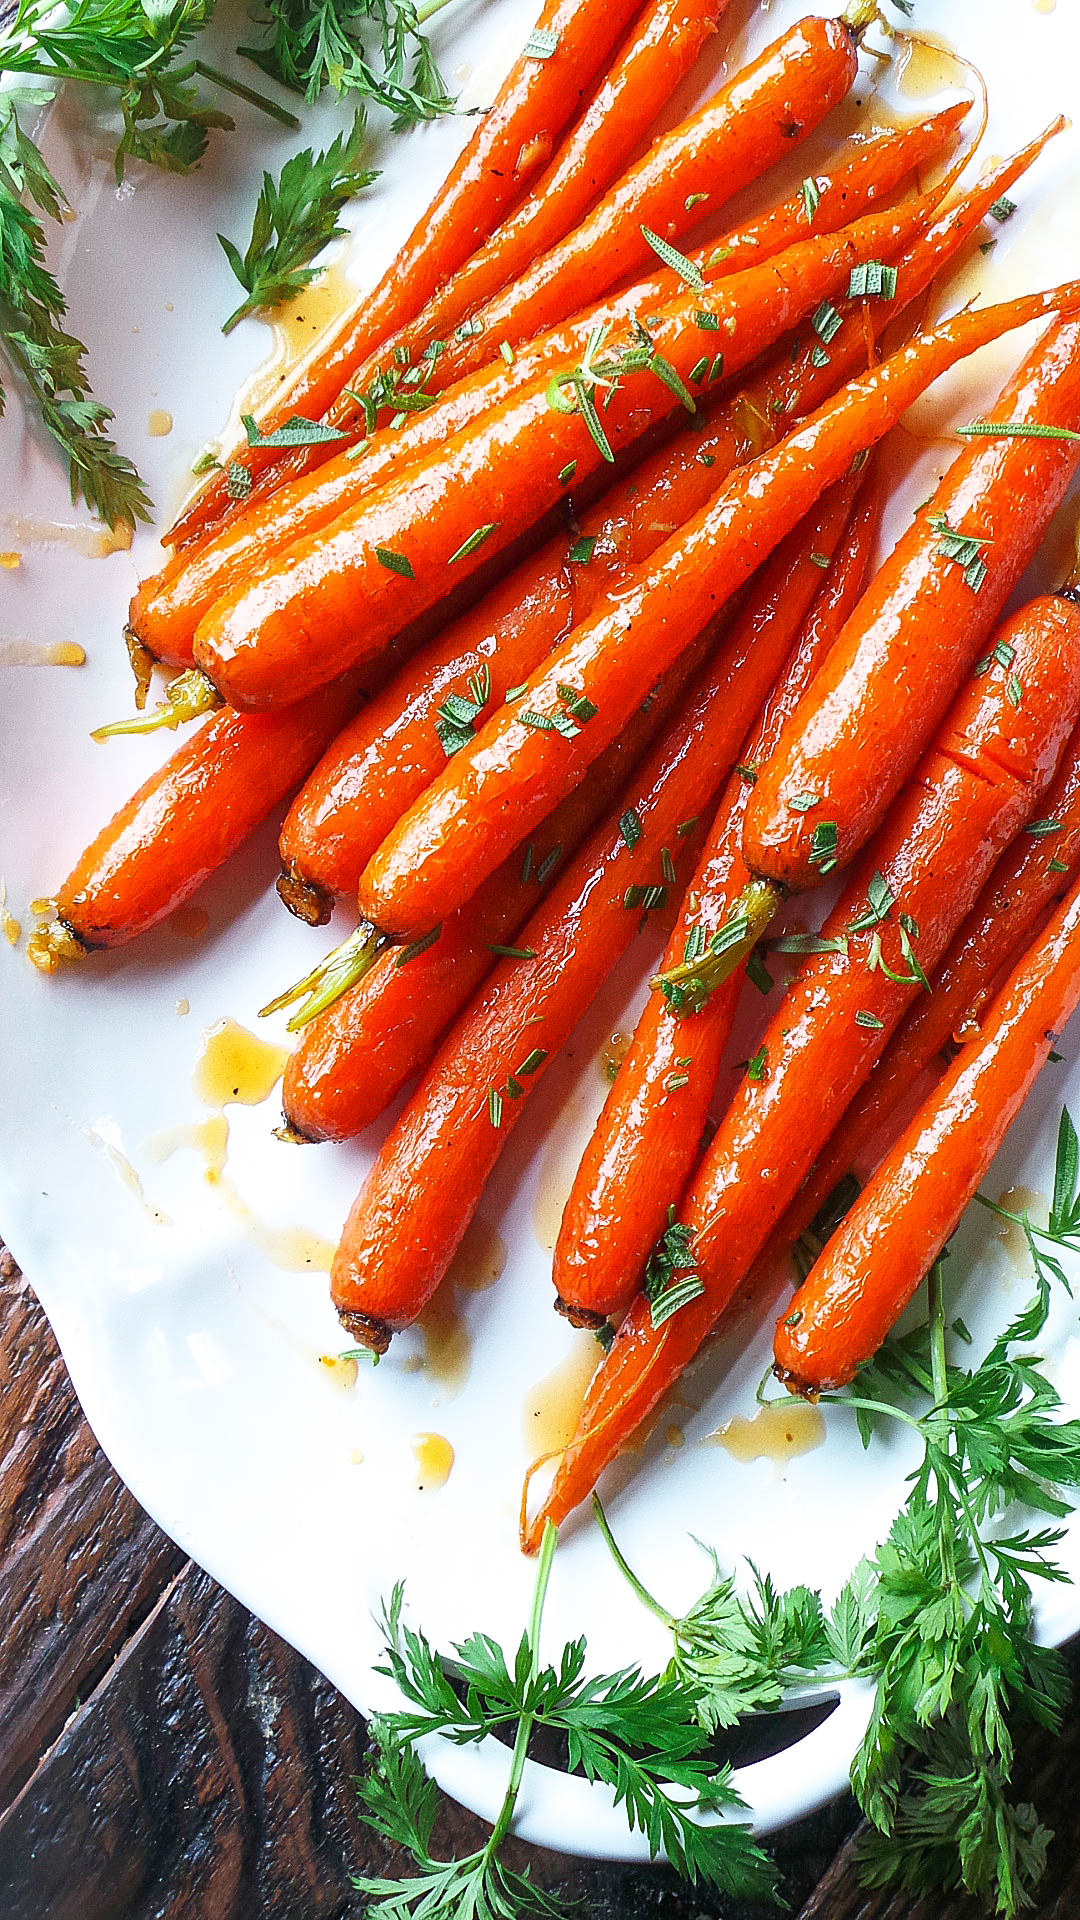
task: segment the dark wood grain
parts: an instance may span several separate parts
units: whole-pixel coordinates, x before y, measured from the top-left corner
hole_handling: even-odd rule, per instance
[[[112,1474],[85,1424],[45,1318],[8,1255],[0,1254],[0,1920],[358,1920],[365,1908],[351,1878],[400,1867],[358,1822],[354,1781],[367,1756],[364,1721],[307,1662],[256,1620],[162,1536]],[[799,1920],[982,1920],[971,1902],[870,1895],[859,1884],[853,1852],[857,1813],[847,1797],[774,1839],[789,1912]],[[589,1864],[516,1846],[517,1861],[576,1904],[583,1920],[765,1920],[765,1914],[679,1885],[667,1871]],[[1057,1835],[1035,1920],[1077,1920],[1080,1915],[1080,1719],[1071,1718],[1059,1743],[1034,1734],[1020,1743],[1020,1777]],[[485,1831],[473,1817],[446,1802],[436,1850],[468,1850]],[[1069,1657],[1080,1680],[1080,1646]]]

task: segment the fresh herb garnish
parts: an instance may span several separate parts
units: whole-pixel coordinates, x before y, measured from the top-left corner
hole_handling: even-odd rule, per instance
[[[323,422],[311,420],[301,415],[295,415],[268,434],[262,433],[252,414],[242,414],[241,418],[245,431],[248,448],[270,448],[287,449],[338,442],[348,437],[344,432]]]
[[[498,527],[500,523],[496,522],[483,525],[474,530],[449,558],[447,565],[453,564],[470,555],[478,549]]]
[[[706,287],[706,280],[700,268],[666,240],[647,227],[641,226],[642,237],[668,268],[675,272],[687,287],[694,292],[703,293]]]
[[[987,575],[987,567],[981,551],[990,544],[988,538],[966,535],[951,527],[944,512],[930,515],[928,525],[941,536],[937,552],[960,567],[967,585],[974,591],[978,591]]]
[[[486,663],[467,678],[468,697],[452,692],[437,710],[435,732],[447,757],[451,757],[474,738],[476,722],[490,698],[491,688],[490,668]]]
[[[870,297],[881,297],[890,301],[895,297],[897,282],[897,269],[875,260],[858,264],[851,270],[848,291],[849,298]]]
[[[958,435],[967,437],[1049,439],[1047,440],[1080,441],[1080,433],[1067,428],[1034,422],[1018,423],[997,423],[979,420],[954,429]]]
[[[365,115],[358,109],[349,135],[340,134],[325,151],[314,155],[309,147],[285,163],[277,182],[265,171],[247,249],[242,256],[235,244],[219,233],[219,241],[246,296],[222,326],[226,335],[245,316],[266,307],[272,307],[299,293],[317,275],[310,263],[327,244],[344,235],[346,229],[338,224],[338,214],[348,201],[379,176],[361,163],[365,137]]]
[[[312,102],[326,89],[379,103],[391,113],[396,129],[449,113],[454,107],[421,26],[446,0],[425,0],[416,7],[407,0],[267,0],[253,19],[270,30],[268,40],[237,49],[275,79]],[[369,52],[373,38],[377,47],[377,59]]]

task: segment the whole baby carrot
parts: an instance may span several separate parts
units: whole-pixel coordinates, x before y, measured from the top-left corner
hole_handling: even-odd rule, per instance
[[[411,662],[341,734],[294,803],[283,827],[281,893],[292,910],[317,925],[328,919],[333,896],[355,890],[366,862],[401,815],[445,765],[439,708],[450,695],[476,710],[468,728],[500,702],[570,629],[623,589],[632,569],[706,502],[724,477],[775,438],[776,422],[806,412],[866,358],[861,312],[842,302],[831,319],[828,352],[812,328],[690,431],[644,461],[581,518],[577,541],[557,535]],[[1044,143],[1047,136],[993,173],[918,240],[904,262],[898,301],[913,301]],[[448,736],[455,747],[464,729],[459,724]],[[486,685],[489,698],[482,706],[475,694]],[[567,562],[571,551],[588,563]]]
[[[357,703],[357,686],[352,681],[336,683],[281,715],[242,715],[225,708],[209,716],[141,786],[83,853],[56,896],[56,919],[33,936],[30,956],[46,970],[92,949],[117,946],[148,930],[181,904],[242,842],[271,809],[294,790]]]
[[[991,1005],[979,1037],[968,1042],[882,1162],[780,1318],[774,1344],[776,1372],[794,1391],[810,1393],[846,1384],[879,1347],[949,1239],[1080,998],[1080,883],[1074,882],[1067,896]]]
[[[740,752],[740,765],[728,784],[666,950],[656,990],[647,1002],[581,1162],[565,1208],[555,1252],[553,1275],[559,1309],[577,1325],[621,1314],[639,1288],[647,1256],[663,1230],[672,1196],[681,1194],[694,1165],[741,988],[741,974],[731,975],[716,993],[708,993],[707,966],[712,941],[720,941],[748,876],[738,849],[744,800],[758,759],[769,747],[833,642],[862,585],[877,523],[876,487],[867,485],[824,582],[815,582],[809,570],[829,549],[819,530],[811,544],[803,540],[795,570],[786,569],[773,604],[774,613],[790,621],[795,643],[786,665]],[[836,507],[846,516],[855,486],[852,482],[836,492]],[[774,571],[790,543],[790,537],[766,570]]]
[[[858,71],[857,36],[842,20],[809,17],[796,23],[713,95],[693,116],[659,138],[577,226],[544,253],[525,255],[525,271],[473,312],[468,324],[447,338],[433,370],[439,386],[449,384],[491,360],[505,338],[514,347],[598,301],[611,288],[657,265],[649,233],[670,244],[718,209],[804,139],[849,91]]]
[[[506,1138],[549,1059],[562,1046],[647,912],[662,905],[687,855],[694,827],[731,765],[745,728],[783,661],[788,636],[777,626],[754,637],[735,629],[695,684],[688,703],[623,790],[611,821],[596,830],[514,941],[533,957],[502,959],[475,1001],[458,1020],[386,1141],[346,1224],[331,1276],[331,1295],[349,1332],[379,1349],[394,1329],[412,1321],[439,1284]]]
[[[386,932],[410,939],[443,919],[554,804],[614,735],[654,677],[805,513],[826,486],[843,477],[855,454],[880,438],[937,374],[979,345],[1018,324],[1080,299],[1077,287],[957,316],[933,333],[922,335],[829,401],[775,449],[762,454],[723,484],[710,504],[659,550],[613,609],[584,622],[529,679],[519,701],[511,702],[468,743],[407,813],[370,863],[359,891],[361,915]],[[563,687],[593,710],[585,725],[564,721]],[[1059,468],[1070,458],[1050,443]]]
[[[286,548],[275,570],[225,596],[199,624],[195,659],[230,704],[245,707],[287,704],[326,679],[378,653],[391,637],[559,500],[571,461],[580,480],[680,405],[694,411],[691,387],[700,392],[741,367],[796,319],[846,284],[854,268],[922,226],[933,210],[932,196],[861,221],[840,235],[802,241],[773,261],[718,283],[705,295],[693,290],[661,308],[648,329],[635,318],[605,342],[601,328],[594,331],[578,364],[538,378],[321,531]]]
[[[379,1115],[413,1075],[427,1067],[444,1032],[464,1008],[501,953],[528,958],[517,937],[542,891],[613,802],[634,764],[667,721],[708,649],[704,635],[667,675],[620,736],[526,844],[516,850],[439,932],[437,940],[417,943],[417,950],[386,948],[349,989],[310,1019],[304,1006],[289,1026],[306,1022],[285,1070],[282,1093],[284,1116],[291,1138],[310,1140],[343,1140],[360,1132]],[[318,993],[323,984],[316,975],[310,982]]]
[[[1002,968],[1010,964],[1033,936],[1046,912],[1061,901],[1080,863],[1080,736],[1074,736],[1063,756],[1056,779],[1040,805],[1040,819],[1029,821],[996,865],[979,898],[932,979],[932,993],[914,1004],[864,1087],[854,1099],[779,1225],[765,1258],[793,1245],[829,1202],[846,1175],[861,1166],[867,1151],[886,1151],[890,1118],[902,1112],[904,1102],[926,1070],[944,1071],[953,1044],[977,1031],[982,1009]]]
[[[544,366],[550,371],[581,356],[581,331],[570,325],[515,356],[512,366],[502,361],[443,396],[437,408],[413,416],[399,429],[379,432],[365,444],[337,452],[323,445],[301,449],[293,458],[309,464],[330,452],[326,464],[284,486],[269,499],[246,507],[238,522],[193,552],[180,554],[136,590],[129,615],[132,632],[155,656],[181,666],[190,665],[197,623],[239,579],[250,581],[275,565],[284,547],[327,524],[384,481],[515,391]],[[916,242],[905,258],[897,297],[903,303],[915,298],[946,259],[955,253],[995,199],[1008,190],[1057,129],[1056,125],[1011,160],[993,171]],[[894,168],[882,169],[883,140],[853,148],[863,158],[835,168],[815,216],[815,227],[826,209],[837,228],[846,207],[857,214],[873,203]],[[746,225],[696,262],[709,282],[770,253],[798,233],[797,212],[806,208],[799,195],[780,231],[772,215]],[[865,332],[861,323],[857,334],[847,325],[830,344],[827,362],[819,336],[812,332],[799,361],[799,378],[811,407],[865,359]],[[789,413],[801,410],[789,378],[783,393],[771,397]],[[656,275],[653,282],[673,292],[673,275]]]
[[[538,1516],[524,1524],[525,1544],[534,1549],[546,1517],[559,1521],[591,1491],[598,1475],[687,1365],[736,1290],[835,1122],[862,1083],[970,905],[995,858],[1045,790],[1080,707],[1080,651],[1058,617],[1047,621],[1040,602],[1008,623],[1001,636],[1014,658],[966,684],[915,777],[895,799],[884,823],[821,931],[826,950],[808,956],[767,1027],[753,1074],[744,1077],[679,1207],[680,1228],[699,1292],[689,1286],[689,1269],[669,1311],[654,1285],[632,1305],[587,1393],[577,1428]],[[1014,705],[1012,675],[1022,684],[1021,705]]]
[[[997,437],[975,441],[958,455],[930,502],[917,515],[876,577],[802,708],[790,719],[747,804],[743,848],[751,871],[790,888],[812,885],[819,878],[822,832],[827,826],[832,858],[843,866],[862,845],[884,812],[890,794],[912,766],[1022,573],[1080,461],[1080,445],[1066,440]],[[993,423],[1075,426],[1080,415],[1080,323],[1062,324],[1035,346],[991,413]],[[804,795],[814,795],[810,808],[800,811]]]
[[[537,23],[540,43],[531,35],[489,110],[477,122],[473,134],[437,194],[373,291],[342,317],[315,357],[304,362],[268,411],[263,426],[272,430],[296,412],[317,418],[331,402],[365,353],[420,310],[433,291],[487,239],[506,212],[518,202],[547,162],[557,138],[577,111],[581,97],[638,10],[642,0],[546,0]],[[177,520],[167,538],[176,546],[196,536],[228,503],[224,475],[217,476]]]

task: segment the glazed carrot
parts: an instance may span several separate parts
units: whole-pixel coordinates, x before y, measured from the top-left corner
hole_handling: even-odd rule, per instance
[[[158,657],[183,667],[192,664],[192,644],[199,619],[240,579],[251,580],[275,565],[283,548],[328,523],[383,481],[505,398],[545,365],[550,369],[580,357],[582,336],[573,326],[548,336],[541,355],[528,348],[508,368],[500,358],[495,368],[470,379],[444,397],[439,408],[415,417],[400,430],[378,432],[358,460],[353,447],[336,454],[314,473],[295,480],[194,553],[180,555],[138,588],[130,610],[132,632]],[[996,198],[1008,191],[1058,128],[1059,123],[981,182],[914,244],[904,261],[897,295],[901,303],[916,298],[945,260],[956,252]],[[799,382],[806,390],[806,404],[812,406],[866,359],[865,336],[861,313],[859,327],[845,326],[830,345],[828,364],[818,366],[809,356],[824,352],[817,334],[810,333],[798,363]],[[790,228],[775,232],[771,215],[730,235],[698,261],[709,282],[759,257],[775,240],[786,241]],[[853,161],[831,174],[832,188],[821,196],[834,224],[840,224],[839,210],[850,204],[855,212],[874,201],[881,176],[879,159],[874,171]],[[784,359],[782,392],[767,396],[788,413],[802,410],[789,361]],[[868,156],[885,144],[877,140],[853,151]],[[303,459],[312,461],[327,448],[303,449]],[[874,318],[880,330],[886,310]]]
[[[814,835],[822,822],[834,823],[835,859],[843,866],[882,818],[890,794],[910,770],[1027,564],[1080,461],[1078,444],[1045,439],[990,439],[972,443],[959,454],[939,487],[879,572],[802,709],[790,719],[747,804],[743,848],[751,870],[791,888],[816,883]],[[1075,426],[1080,422],[1080,323],[1060,326],[1033,348],[990,416],[993,421]],[[792,799],[810,792],[816,797],[809,812],[791,808]],[[971,536],[970,549],[959,546],[958,536]]]
[[[291,909],[315,925],[326,922],[333,896],[355,890],[365,864],[405,810],[444,767],[445,756],[436,731],[439,704],[451,693],[475,705],[469,680],[487,668],[493,708],[575,624],[623,589],[633,567],[705,503],[726,475],[774,439],[776,421],[804,413],[866,359],[861,303],[838,306],[841,323],[826,353],[811,327],[741,390],[615,485],[580,521],[580,538],[595,542],[587,566],[567,565],[569,540],[557,535],[417,657],[342,733],[292,807],[282,832],[282,896]],[[993,173],[918,240],[903,264],[897,299],[913,301],[1045,143],[1047,136]]]
[[[488,238],[505,214],[518,202],[547,163],[556,140],[577,111],[581,97],[640,8],[641,0],[546,0],[536,30],[555,40],[546,58],[523,51],[435,197],[375,288],[341,319],[315,356],[304,362],[263,420],[265,430],[278,426],[295,413],[318,418],[349,378],[351,370],[372,347],[419,311],[432,294]],[[224,476],[217,476],[175,523],[167,539],[177,545],[195,536],[227,503]]]
[[[993,1002],[979,1038],[968,1042],[881,1164],[782,1315],[774,1341],[776,1372],[795,1391],[811,1393],[846,1384],[877,1349],[908,1303],[953,1232],[1080,998],[1080,886],[1077,882]]]
[[[343,1140],[360,1132],[378,1116],[413,1075],[427,1067],[445,1030],[464,1008],[494,964],[500,948],[512,946],[552,875],[573,855],[585,835],[613,805],[616,794],[638,758],[665,725],[708,648],[706,635],[679,661],[613,744],[525,846],[517,848],[467,905],[449,919],[435,943],[426,944],[403,965],[400,951],[386,949],[355,985],[302,1026],[300,1041],[286,1067],[282,1089],[284,1118],[294,1139]]]
[[[30,956],[46,970],[92,949],[117,946],[148,930],[189,897],[300,782],[357,703],[356,682],[340,682],[280,715],[240,715],[226,708],[215,712],[156,770],[86,849],[56,895],[57,920],[39,930]]]
[[[1063,756],[1056,779],[1040,805],[1040,820],[1029,822],[1000,859],[932,981],[932,994],[916,1001],[861,1092],[856,1096],[778,1227],[766,1258],[793,1244],[816,1217],[847,1173],[861,1167],[866,1152],[880,1142],[879,1154],[888,1144],[888,1124],[927,1069],[943,1072],[953,1045],[977,1032],[982,1009],[1002,969],[1014,961],[1046,915],[1063,898],[1080,863],[1080,736],[1074,736]]]
[[[424,393],[439,394],[468,366],[489,364],[504,339],[516,347],[525,337],[513,315],[515,295],[509,287],[500,299],[498,329],[487,326],[475,299],[462,293],[483,258],[480,254],[428,307],[411,327],[371,355],[326,418],[340,428],[356,427],[362,418],[354,393],[371,389],[380,372],[394,369],[396,350],[425,363]],[[814,176],[818,197],[812,227],[817,235],[838,231],[883,198],[949,138],[969,110],[967,101],[926,120],[847,144],[830,163],[828,172]],[[808,224],[806,195],[801,188],[765,212],[688,255],[706,281],[736,272],[776,254],[805,235]],[[679,291],[679,276],[667,267],[635,281],[634,298],[639,309],[647,312]],[[292,454],[287,471],[302,472],[328,458],[328,447],[317,445]],[[456,322],[472,311],[467,338],[448,347]],[[522,295],[528,294],[535,278],[526,274]],[[263,486],[277,484],[271,470],[263,476]],[[955,177],[951,172],[942,183],[942,198]],[[491,251],[502,241],[502,231],[492,239]],[[620,218],[629,219],[630,211],[623,207]],[[705,196],[719,206],[719,195]],[[526,208],[514,220],[524,222]]]
[[[615,734],[650,682],[834,481],[843,477],[855,454],[884,435],[920,391],[957,359],[1017,324],[1080,299],[1080,287],[959,315],[933,333],[922,335],[829,401],[775,449],[760,456],[725,482],[709,505],[658,551],[612,608],[581,624],[529,679],[520,700],[506,706],[460,751],[405,816],[367,867],[359,895],[361,916],[390,934],[411,938],[445,918],[576,779]],[[563,711],[562,686],[596,710],[571,736],[552,719]]]
[[[571,234],[561,225],[547,252],[527,244],[520,262],[493,283],[492,294],[523,267],[507,292],[456,329],[468,310],[450,288],[435,314],[419,318],[418,327],[370,343],[378,351],[362,365],[353,363],[320,412],[342,388],[367,387],[378,365],[408,364],[410,354],[421,365],[423,349],[432,341],[440,342],[446,370],[436,369],[436,385],[443,386],[491,360],[504,338],[515,346],[594,302],[619,279],[656,259],[641,231],[647,227],[670,241],[701,220],[707,204],[697,196],[705,190],[716,207],[767,169],[786,150],[797,144],[848,91],[857,71],[857,34],[841,22],[810,18],[796,25],[686,122],[661,138]],[[327,415],[335,424],[352,425],[360,415],[357,401],[344,393]],[[501,254],[503,235],[498,234],[491,251]]]
[[[686,1366],[733,1295],[833,1125],[866,1077],[920,986],[920,970],[935,965],[997,856],[1045,789],[1080,708],[1080,650],[1060,616],[1047,621],[1039,604],[1008,622],[1001,636],[1015,650],[1011,667],[995,662],[984,677],[967,682],[913,780],[902,790],[821,932],[835,948],[808,956],[765,1031],[758,1078],[744,1077],[679,1207],[702,1292],[666,1318],[644,1294],[632,1305],[585,1398],[579,1424],[538,1517],[525,1525],[525,1545],[534,1549],[545,1517],[560,1520],[589,1493],[599,1474]],[[1013,673],[1023,688],[1019,709],[1011,700]]]
[[[710,994],[701,967],[688,983],[651,994],[583,1157],[562,1218],[553,1271],[558,1306],[577,1325],[621,1314],[637,1291],[649,1252],[663,1231],[671,1198],[682,1192],[694,1165],[741,988],[741,972]],[[687,954],[708,954],[709,944],[726,924],[749,877],[739,853],[739,835],[748,779],[811,679],[861,589],[876,528],[877,490],[868,484],[823,584],[810,574],[810,556],[830,551],[820,526],[812,541],[801,540],[795,567],[777,571],[791,539],[768,565],[779,589],[769,610],[789,623],[795,643],[785,667],[739,754],[740,768],[729,781],[664,956],[660,974],[679,972]],[[855,486],[835,490],[834,508],[846,518]]]
[[[700,392],[741,368],[795,320],[846,285],[854,266],[923,227],[933,209],[932,195],[892,212],[868,216],[840,235],[803,241],[768,263],[721,282],[704,294],[694,290],[662,306],[647,332],[636,319],[617,329],[609,342],[594,330],[578,365],[542,375],[313,536],[296,542],[281,555],[276,570],[227,594],[200,623],[196,636],[195,659],[230,704],[245,708],[287,703],[376,653],[402,628],[559,500],[571,462],[578,482],[680,405],[695,410],[690,386]],[[602,395],[603,423],[593,396]]]
[[[437,386],[447,385],[492,360],[504,339],[514,346],[546,331],[630,278],[656,269],[656,253],[645,236],[647,229],[671,244],[714,212],[801,142],[849,91],[858,71],[857,36],[842,20],[808,17],[797,23],[725,85],[690,118],[658,138],[577,227],[542,254],[526,253],[522,274],[483,305],[470,303],[471,318],[459,337],[449,333],[433,370]],[[788,244],[800,236],[795,226]]]
[[[783,661],[785,636],[777,630],[753,638],[734,630],[694,685],[689,700],[615,803],[614,818],[593,834],[514,941],[535,957],[501,960],[479,995],[456,1023],[383,1147],[347,1222],[331,1275],[331,1295],[349,1332],[377,1347],[385,1346],[391,1331],[414,1320],[441,1280],[507,1136],[548,1060],[565,1041],[648,911],[661,905],[689,851],[693,826],[729,770],[746,726]]]

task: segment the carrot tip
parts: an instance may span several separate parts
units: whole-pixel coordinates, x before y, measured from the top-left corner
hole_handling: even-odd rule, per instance
[[[354,1337],[359,1344],[364,1346],[377,1355],[386,1354],[392,1338],[392,1329],[379,1320],[355,1311],[339,1308],[338,1317],[343,1329]]]
[[[577,1306],[557,1294],[554,1304],[556,1311],[575,1327],[595,1331],[607,1324],[607,1315],[587,1308]]]
[[[287,1116],[283,1116],[283,1124],[272,1130],[273,1137],[287,1144],[314,1144],[313,1138],[298,1128],[289,1120]]]
[[[318,883],[305,877],[291,860],[283,865],[276,883],[276,891],[289,912],[310,926],[324,926],[331,920],[334,903],[333,895]]]

